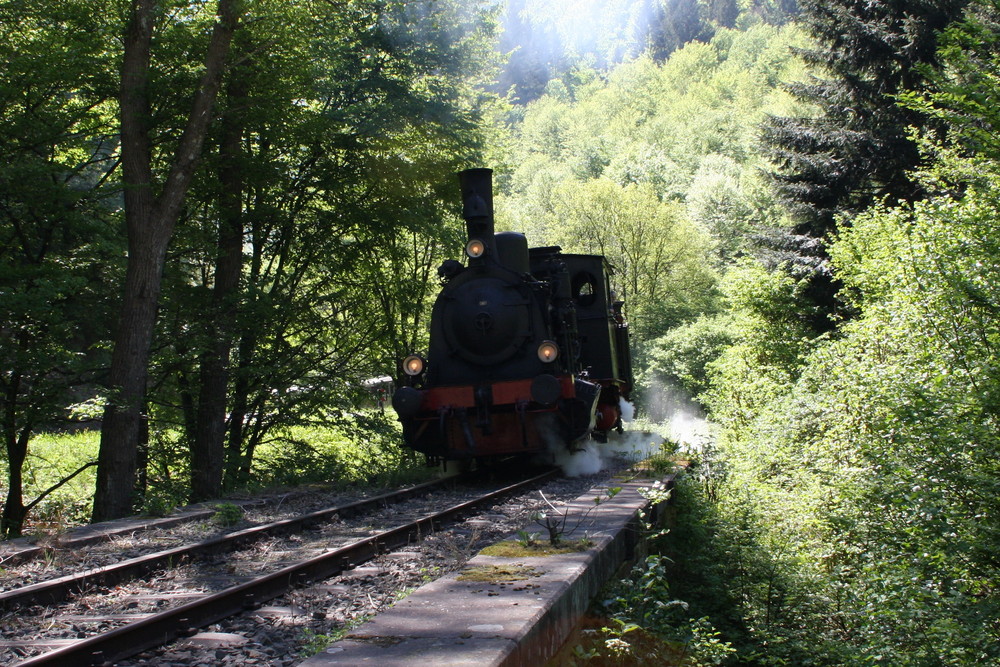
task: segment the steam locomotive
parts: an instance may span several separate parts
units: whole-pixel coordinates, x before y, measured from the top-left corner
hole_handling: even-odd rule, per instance
[[[628,399],[633,383],[628,328],[623,315],[623,302],[615,299],[609,283],[610,268],[604,256],[562,253],[559,246],[529,248],[525,235],[516,232],[494,232],[492,170],[479,167],[459,173],[468,238],[465,264],[449,259],[438,270],[443,286],[432,310],[428,356],[411,354],[401,361],[400,385],[391,400],[402,424],[405,445],[426,455],[429,465],[448,460],[480,460],[543,452],[555,444],[572,449],[586,435],[603,441],[611,429],[621,430],[621,399]]]

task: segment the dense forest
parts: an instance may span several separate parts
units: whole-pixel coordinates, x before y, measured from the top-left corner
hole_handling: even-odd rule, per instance
[[[369,442],[353,452],[370,474],[414,464],[395,447],[391,416],[358,407],[367,400],[364,379],[397,374],[396,358],[422,346],[439,263],[462,249],[454,171],[479,165],[496,169],[498,226],[525,232],[531,243],[607,255],[614,267],[613,288],[627,302],[641,390],[638,405],[651,426],[669,417],[679,395],[709,416],[714,437],[692,453],[693,473],[676,489],[677,524],[628,584],[608,594],[606,635],[579,651],[578,664],[968,665],[1000,662],[1000,411],[1000,58],[1000,4],[994,0],[853,3],[845,0],[565,0],[375,0],[313,1],[0,0],[0,154],[0,421],[4,496],[2,534],[14,538],[49,517],[104,519],[222,495],[224,491],[351,474],[319,440]],[[57,457],[50,442],[80,434],[89,445]]]
[[[419,346],[431,273],[450,247],[453,172],[478,162],[487,135],[481,122],[494,98],[479,91],[494,71],[496,57],[491,47],[495,23],[486,9],[466,3],[150,2],[2,2],[0,12],[5,68],[0,84],[4,160],[0,194],[2,417],[9,485],[3,516],[4,534],[19,533],[28,507],[21,499],[30,441],[37,433],[101,420],[101,439],[93,513],[97,519],[125,515],[138,504],[213,497],[251,480],[257,448],[279,436],[299,470],[310,448],[289,438],[289,427],[334,422],[356,403],[361,380],[391,372],[399,352]]]

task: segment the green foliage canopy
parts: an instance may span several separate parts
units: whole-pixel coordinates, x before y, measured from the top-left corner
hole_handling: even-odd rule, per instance
[[[775,223],[781,214],[760,177],[760,160],[756,146],[756,127],[766,114],[787,112],[795,107],[792,98],[778,87],[778,82],[803,75],[801,67],[787,49],[802,38],[795,28],[758,24],[745,31],[720,29],[709,43],[690,42],[661,64],[646,56],[620,66],[604,76],[583,67],[548,85],[547,94],[528,106],[517,129],[504,196],[497,199],[501,225],[526,232],[532,244],[559,244],[568,250],[607,254],[618,272],[614,286],[627,300],[639,347],[675,326],[719,307],[716,283],[720,267],[747,252],[752,231]]]
[[[354,404],[362,378],[391,374],[399,352],[420,347],[434,267],[459,234],[452,173],[479,162],[485,136],[481,119],[494,101],[478,87],[494,66],[492,14],[484,4],[457,2],[253,2],[244,3],[245,18],[235,35],[213,119],[169,248],[147,386],[152,432],[149,467],[152,483],[176,484],[179,460],[171,445],[178,430],[191,443],[199,432],[207,380],[222,367],[223,403],[217,420],[225,420],[236,480],[247,481],[254,449],[273,427],[331,419]],[[98,395],[122,269],[118,107],[120,51],[126,16],[120,3],[48,3],[12,0],[0,3],[5,70],[0,76],[3,163],[0,174],[0,333],[7,471],[19,474],[32,431],[57,425],[69,405]],[[215,18],[214,3],[168,3],[158,5],[148,90],[152,181],[162,183],[176,151]],[[223,290],[223,261],[236,247],[235,287]],[[10,481],[14,523],[23,519],[20,482]]]
[[[943,38],[941,70],[924,72],[933,85],[904,96],[904,101],[950,124],[946,140],[919,140],[931,167],[913,174],[928,195],[910,204],[872,206],[833,241],[829,251],[842,296],[859,315],[824,338],[786,337],[788,354],[775,356],[774,346],[752,330],[711,367],[710,405],[720,419],[728,476],[719,491],[720,505],[746,559],[765,553],[768,559],[739,573],[733,583],[749,593],[741,602],[751,635],[769,644],[768,659],[797,662],[805,654],[818,664],[991,664],[1000,658],[997,550],[1000,546],[1000,524],[995,509],[1000,458],[998,345],[1000,341],[1000,244],[1000,165],[985,132],[995,112],[981,103],[995,95],[997,80],[989,45],[996,42],[997,6],[981,2]],[[737,317],[765,313],[768,327],[775,327],[796,303],[773,298],[795,284],[787,280],[782,290],[740,289],[742,294],[772,294],[771,298],[738,302]],[[775,284],[773,277],[758,276],[751,285]],[[754,306],[761,303],[778,306],[773,313]]]
[[[76,388],[93,379],[103,359],[96,347],[107,338],[110,305],[105,298],[107,287],[116,277],[121,249],[114,224],[114,204],[107,200],[106,175],[113,166],[111,128],[113,81],[109,79],[108,61],[116,55],[108,42],[102,14],[109,9],[104,3],[68,2],[59,7],[22,2],[0,2],[0,56],[5,64],[0,76],[0,397],[4,464],[8,485],[0,534],[19,535],[26,511],[22,498],[22,467],[27,459],[29,438],[41,427],[68,421],[67,405],[74,402]]]

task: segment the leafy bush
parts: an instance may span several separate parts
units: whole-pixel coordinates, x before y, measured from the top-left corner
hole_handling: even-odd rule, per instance
[[[699,667],[722,664],[734,651],[731,645],[719,638],[719,633],[707,618],[692,619],[688,613],[689,605],[685,602],[671,598],[667,574],[666,560],[662,556],[652,555],[634,567],[629,578],[621,581],[612,589],[610,598],[604,602],[610,622],[603,630],[605,639],[596,651],[596,655],[604,655],[631,665],[671,665]]]
[[[686,577],[678,575],[676,560],[657,551],[668,551],[679,542],[672,532],[650,524],[647,528],[652,555],[634,565],[628,577],[609,585],[602,596],[603,601],[594,605],[604,627],[582,631],[571,655],[565,661],[577,665],[671,665],[695,667],[723,664],[736,653],[733,647],[707,616],[697,616],[693,605],[677,597],[674,587]],[[668,492],[659,484],[655,484],[643,493],[654,503],[663,502],[673,495],[673,491]],[[682,510],[678,520],[686,524],[692,518],[696,523],[702,516],[695,512],[687,513]],[[716,592],[703,589],[697,593],[703,597]],[[692,481],[681,481],[681,488],[688,489]],[[684,489],[682,495],[690,495]]]
[[[222,503],[216,506],[216,511],[212,518],[213,522],[220,526],[227,527],[235,526],[243,520],[244,513],[241,507],[232,503]]]
[[[794,278],[781,269],[770,271],[758,263],[747,259],[728,272],[723,287],[730,304],[729,326],[739,334],[735,344],[727,348],[714,360],[705,364],[710,387],[699,396],[717,423],[736,437],[751,426],[756,417],[773,401],[785,394],[800,372],[804,358],[815,343],[811,338],[810,320],[799,315],[805,307],[803,293],[809,287],[806,280]]]
[[[47,433],[34,436],[30,442],[28,460],[25,467],[24,494],[26,504],[33,502],[39,495],[90,462],[96,460],[99,446],[99,433],[95,431],[80,431],[73,433]],[[91,466],[41,500],[28,515],[26,527],[28,531],[60,531],[69,526],[87,522],[89,515],[96,470]],[[1,474],[6,475],[6,458],[0,458]]]
[[[363,482],[386,485],[427,474],[422,459],[399,445],[398,425],[381,412],[374,412],[354,414],[329,425],[308,427],[295,427],[284,431],[269,441],[258,451],[254,466],[254,483],[262,487],[291,485],[314,482],[349,484]]]
[[[728,474],[718,493],[718,525],[738,558],[738,609],[759,663],[801,662],[800,650],[811,645],[811,664],[966,665],[1000,661],[1000,586],[995,555],[1000,548],[1000,519],[993,508],[1000,488],[1000,366],[997,361],[1000,344],[1000,242],[995,222],[1000,218],[1000,168],[977,162],[972,176],[966,162],[944,164],[933,178],[962,178],[967,185],[959,198],[947,193],[907,208],[877,209],[859,217],[830,250],[846,294],[861,316],[840,326],[836,336],[800,344],[796,355],[773,356],[751,329],[750,342],[730,348],[717,363],[711,403],[727,427],[722,431]]]
[[[649,365],[639,379],[645,396],[663,386],[674,386],[683,389],[687,395],[696,398],[709,387],[707,365],[717,359],[725,349],[733,345],[739,337],[732,318],[725,316],[703,316],[692,322],[678,327],[652,342],[649,353]]]
[[[387,486],[425,477],[433,472],[424,467],[422,459],[399,446],[398,426],[382,413],[373,411],[351,415],[335,424],[289,429],[262,446],[255,463],[253,489],[289,486],[315,482],[349,484],[366,482],[379,486]],[[162,517],[187,501],[189,455],[179,431],[157,430],[152,432],[148,447],[147,486],[142,503],[144,513]],[[43,434],[33,438],[25,485],[25,499],[29,502],[37,495],[97,456],[100,436],[98,431],[83,431],[72,434]],[[95,469],[90,467],[41,501],[29,515],[28,530],[56,531],[88,522],[92,505]],[[231,514],[225,514],[220,520],[232,520]],[[3,462],[0,458],[0,473],[4,473]]]

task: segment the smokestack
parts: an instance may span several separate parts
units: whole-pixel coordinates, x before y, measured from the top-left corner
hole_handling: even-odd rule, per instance
[[[492,170],[488,168],[475,168],[459,172],[459,178],[463,204],[463,216],[466,221],[469,238],[479,238],[492,248],[494,244],[494,223],[492,181]]]

